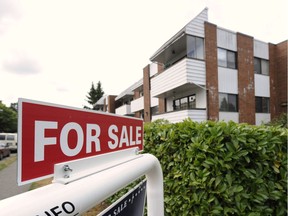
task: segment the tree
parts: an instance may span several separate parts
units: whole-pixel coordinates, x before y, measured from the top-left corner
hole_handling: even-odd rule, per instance
[[[102,88],[101,83],[102,82],[98,81],[96,89],[95,88],[93,81],[89,92],[88,91],[88,95],[86,96],[88,100],[87,101],[88,103],[92,105],[92,109],[94,109],[94,106],[97,101],[104,95],[104,92]],[[89,107],[85,106],[83,107],[86,108],[90,109]]]
[[[12,132],[17,132],[17,113],[14,109],[6,107],[1,101],[0,103],[0,132],[9,132],[14,133]]]
[[[15,110],[13,111],[18,112],[18,103],[11,103],[10,105],[10,109]]]

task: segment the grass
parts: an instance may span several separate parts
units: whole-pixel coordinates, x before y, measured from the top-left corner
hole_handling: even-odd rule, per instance
[[[17,160],[17,155],[9,155],[11,156],[0,161],[0,171],[2,170]]]
[[[42,180],[32,183],[29,190],[33,190],[47,185],[52,183],[52,178],[50,178]]]

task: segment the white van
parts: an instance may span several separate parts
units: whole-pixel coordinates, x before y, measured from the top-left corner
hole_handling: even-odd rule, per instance
[[[0,133],[0,142],[5,144],[8,145],[9,148],[11,152],[17,152],[17,133]]]

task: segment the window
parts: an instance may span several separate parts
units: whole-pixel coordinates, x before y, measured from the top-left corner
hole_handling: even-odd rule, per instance
[[[144,119],[144,111],[142,110],[141,109],[140,114],[141,118]]]
[[[180,100],[178,99],[176,100],[174,100],[173,103],[174,110],[180,110]]]
[[[139,93],[140,98],[141,97],[144,96],[144,93],[142,89]]]
[[[196,95],[192,95],[188,97],[189,103],[189,108],[191,109],[196,108]]]
[[[188,98],[186,97],[182,98],[180,100],[180,109],[183,110],[188,108]]]
[[[187,38],[187,57],[191,58],[200,59],[204,60],[204,39],[202,38],[197,37],[188,35]]]
[[[256,58],[254,58],[254,73],[257,74],[269,75],[269,61],[264,59]]]
[[[15,140],[15,136],[13,135],[7,135],[7,140]]]
[[[256,113],[269,113],[270,109],[269,108],[269,98],[265,97],[255,97],[255,101]]]
[[[218,47],[218,66],[227,67],[226,55],[226,51],[222,49],[219,49]]]
[[[218,66],[230,68],[235,69],[237,68],[236,53],[232,51],[227,50],[219,48],[218,49]]]
[[[159,106],[154,106],[156,107],[152,107],[151,110],[152,115],[155,115],[159,113]]]
[[[219,93],[219,109],[220,111],[231,112],[238,112],[238,95],[233,94]]]
[[[180,110],[191,109],[196,108],[196,95],[191,95],[189,96],[177,99],[173,101],[173,107],[174,111],[176,110]]]

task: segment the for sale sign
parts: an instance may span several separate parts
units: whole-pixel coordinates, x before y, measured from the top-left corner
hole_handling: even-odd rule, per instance
[[[141,151],[143,148],[143,121],[139,119],[110,114],[88,110],[74,108],[24,99],[19,99],[18,104],[18,184],[20,185],[42,179],[51,176],[54,170],[54,164],[112,152],[125,149],[138,147]]]

